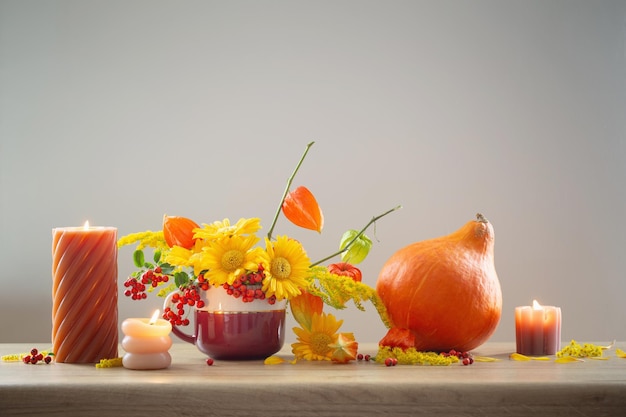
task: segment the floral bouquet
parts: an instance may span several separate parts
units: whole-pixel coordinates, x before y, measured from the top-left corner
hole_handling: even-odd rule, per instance
[[[274,226],[281,213],[295,225],[322,233],[323,214],[313,194],[304,185],[291,190],[292,181],[314,141],[306,146],[305,151],[289,179],[268,233],[263,239],[264,247],[257,245],[262,241],[258,234],[261,229],[261,220],[257,218],[240,219],[232,225],[229,219],[200,225],[188,218],[164,215],[162,230],[133,233],[119,239],[118,246],[137,244],[133,257],[137,270],[131,274],[125,282],[125,295],[135,300],[147,299],[147,292],[156,291],[159,296],[165,297],[171,293],[172,306],[164,309],[163,318],[178,326],[189,325],[188,308],[195,307],[199,309],[205,307],[201,293],[211,287],[223,287],[228,294],[244,303],[260,300],[269,304],[289,302],[293,316],[302,328],[293,328],[299,340],[291,346],[296,359],[347,361],[355,359],[357,344],[352,333],[337,333],[343,321],[323,312],[324,303],[341,310],[350,299],[362,311],[364,301],[371,301],[386,325],[386,311],[373,288],[361,282],[361,271],[355,266],[366,258],[373,243],[364,232],[380,218],[400,208],[399,206],[373,218],[360,230],[348,230],[342,236],[337,251],[321,260],[312,263],[301,243],[285,235],[273,236]],[[147,246],[153,249],[152,261],[147,261],[144,251]],[[336,257],[341,257],[341,262],[322,265]]]

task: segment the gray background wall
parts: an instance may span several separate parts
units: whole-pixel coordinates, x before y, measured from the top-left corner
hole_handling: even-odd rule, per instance
[[[200,222],[258,216],[268,228],[286,181],[308,141],[316,141],[295,182],[309,186],[325,211],[326,225],[322,234],[297,230],[282,218],[276,229],[302,240],[314,260],[333,252],[344,229],[361,227],[373,216],[401,203],[404,209],[381,220],[370,234],[376,242],[369,259],[361,265],[365,282],[373,286],[382,264],[394,251],[411,242],[448,234],[482,211],[496,229],[496,266],[504,293],[503,317],[492,341],[514,341],[513,307],[530,304],[533,299],[563,308],[563,340],[597,341],[626,340],[625,275],[626,215],[626,2],[605,0],[489,1],[22,1],[0,0],[0,305],[0,342],[36,342],[50,340],[51,280],[51,228],[90,223],[118,227],[120,235],[159,227],[163,213],[187,216]],[[377,342],[386,332],[370,305],[364,314],[352,308],[336,313],[361,342]],[[161,301],[133,302],[120,296],[118,317],[147,317]],[[132,268],[131,247],[119,251],[120,284]]]

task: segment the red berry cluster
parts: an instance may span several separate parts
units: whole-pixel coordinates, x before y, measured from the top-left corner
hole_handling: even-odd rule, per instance
[[[261,289],[263,280],[265,277],[263,265],[259,265],[257,272],[251,272],[238,277],[232,284],[224,283],[223,287],[228,294],[236,298],[240,298],[244,302],[253,302],[255,299],[262,300],[266,299],[265,293]],[[272,305],[276,302],[276,297],[273,296],[267,299],[268,303]]]
[[[167,283],[169,280],[169,276],[162,273],[161,267],[157,267],[153,269],[149,269],[143,273],[140,279],[135,279],[134,277],[130,277],[125,281],[124,286],[127,288],[124,293],[125,296],[130,297],[134,300],[144,299],[147,298],[146,289],[146,285],[151,285],[153,288],[158,286],[161,283]]]
[[[448,352],[441,352],[440,354],[445,357],[454,356],[455,356],[460,360],[463,365],[470,365],[474,363],[474,360],[470,352],[463,352],[457,351],[453,349]]]
[[[33,348],[30,353],[32,354],[24,356],[23,361],[26,364],[36,364],[41,361],[43,361],[47,364],[50,364],[52,360],[51,356],[48,355],[44,357],[43,353],[39,353],[38,349],[34,348]]]
[[[186,316],[185,308],[190,307],[203,308],[205,304],[201,297],[199,289],[203,289],[204,285],[200,283],[200,288],[195,285],[190,285],[179,290],[179,292],[174,294],[171,299],[172,304],[175,304],[175,310],[168,306],[165,309],[162,317],[170,322],[174,326],[184,326],[189,325],[190,320],[184,317]],[[208,282],[207,284],[206,283],[208,289]]]
[[[357,360],[362,361],[360,360],[370,361],[371,357],[369,354],[364,355],[360,353],[358,354],[357,355]]]

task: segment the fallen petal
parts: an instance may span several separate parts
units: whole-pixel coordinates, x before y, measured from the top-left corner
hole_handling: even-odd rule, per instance
[[[565,363],[580,362],[584,362],[584,360],[582,359],[571,356],[566,356],[558,358],[554,361],[557,363]]]
[[[490,357],[478,356],[473,356],[474,363],[475,362],[495,362],[501,360],[499,359]]]
[[[286,360],[278,356],[270,356],[264,360],[264,364],[267,365],[272,365],[281,364],[286,362]]]

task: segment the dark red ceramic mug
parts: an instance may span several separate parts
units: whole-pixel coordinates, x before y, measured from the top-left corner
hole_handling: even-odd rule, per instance
[[[201,309],[195,309],[193,322],[194,334],[185,333],[179,326],[172,326],[172,332],[182,340],[195,345],[202,352],[212,358],[222,360],[240,360],[263,359],[276,353],[281,349],[284,343],[285,333],[286,301],[278,302],[272,305],[265,300],[256,300],[246,304],[239,298],[235,298],[230,295],[221,287],[212,287],[202,293],[206,305]],[[164,307],[170,306],[172,292],[165,300]]]

